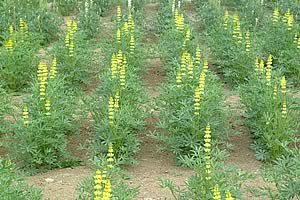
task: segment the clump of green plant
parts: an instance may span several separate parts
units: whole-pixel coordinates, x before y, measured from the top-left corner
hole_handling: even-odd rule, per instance
[[[278,158],[268,165],[263,168],[263,174],[264,180],[270,184],[270,186],[266,186],[257,188],[253,188],[253,193],[260,197],[267,198],[274,200],[280,199],[284,200],[286,199],[290,200],[295,199],[300,199],[300,190],[299,192],[300,183],[299,179],[300,175],[299,165],[300,159],[299,149],[296,147],[295,149],[291,150],[285,155]]]
[[[111,42],[107,42],[107,46],[104,47],[106,55],[104,64],[105,68],[99,77],[102,82],[95,92],[96,96],[92,98],[89,104],[94,121],[94,154],[97,155],[102,152],[98,147],[104,144],[114,143],[116,157],[120,159],[124,163],[131,163],[133,156],[139,149],[139,140],[137,137],[137,132],[143,129],[144,123],[143,119],[144,117],[142,106],[145,95],[139,77],[143,64],[143,52],[139,45],[139,31],[138,27],[135,28],[135,18],[130,11],[126,17],[122,15],[120,6],[118,5],[116,37],[110,38],[110,41],[115,39],[116,43],[111,46]]]
[[[181,200],[196,199],[194,200],[207,199],[223,199],[226,195],[226,200],[230,196],[236,199],[242,199],[243,196],[241,190],[242,182],[252,177],[248,174],[235,167],[228,166],[223,163],[225,156],[224,150],[220,151],[217,147],[215,141],[211,139],[215,132],[211,132],[211,128],[209,124],[205,128],[203,139],[204,137],[203,145],[193,146],[193,147],[189,156],[184,156],[180,157],[182,163],[193,169],[196,175],[190,176],[184,188],[177,186],[171,181],[167,179],[162,179],[161,182],[162,187],[168,188],[171,192],[175,199]]]
[[[165,32],[162,42],[161,54],[165,60],[163,60],[165,68],[168,74],[168,83],[163,85],[161,90],[161,94],[159,98],[159,106],[161,107],[159,127],[167,130],[167,134],[157,134],[156,138],[167,143],[167,148],[177,156],[189,154],[192,146],[196,146],[201,144],[203,135],[199,134],[199,130],[209,121],[214,121],[213,127],[216,129],[216,132],[223,132],[223,126],[225,121],[225,117],[223,108],[223,90],[222,85],[217,77],[209,69],[208,59],[203,57],[200,47],[194,47],[195,39],[191,28],[187,27],[183,30],[181,19],[181,13],[175,19],[175,27]],[[179,44],[183,48],[178,48]]]
[[[18,28],[16,31],[13,26],[9,26],[5,39],[5,46],[0,49],[1,58],[0,56],[0,76],[1,80],[3,80],[2,84],[5,89],[15,92],[16,91],[21,91],[27,88],[32,80],[35,70],[34,66],[37,64],[37,60],[35,57],[35,55],[39,46],[39,42],[38,39],[35,39],[33,34],[28,31],[27,24],[21,17],[18,24]]]
[[[256,59],[256,63],[249,81],[245,85],[241,86],[241,98],[242,102],[246,107],[247,123],[251,130],[253,135],[254,143],[252,146],[256,153],[257,160],[266,160],[275,159],[285,154],[290,145],[294,144],[296,135],[298,131],[297,112],[293,107],[293,102],[287,94],[287,81],[285,77],[280,75],[283,74],[272,69],[272,55],[270,55],[265,66],[263,58],[262,60]]]
[[[110,144],[104,147],[108,147],[108,151],[107,155],[101,154],[100,157],[94,157],[93,163],[98,170],[96,170],[95,176],[86,178],[85,180],[80,183],[77,189],[79,195],[77,199],[78,200],[95,199],[104,197],[111,199],[119,199],[130,200],[136,197],[138,192],[137,188],[129,188],[124,181],[124,173],[118,165],[119,164],[115,159],[113,144]]]
[[[229,11],[226,9],[224,12],[223,20],[219,19],[219,22],[215,24],[213,31],[212,36],[209,41],[214,59],[213,63],[224,77],[225,81],[232,86],[236,86],[237,84],[246,82],[252,71],[248,69],[252,66],[252,63],[255,58],[255,43],[253,40],[253,34],[249,31],[244,31],[243,24],[241,20],[238,12],[235,12],[233,16],[229,15]]]
[[[35,200],[41,200],[42,196],[41,191],[29,186],[25,184],[20,176],[16,171],[14,164],[12,164],[10,160],[4,160],[0,159],[0,188],[1,198],[6,199],[14,199]]]
[[[49,73],[48,70],[48,64],[41,62],[38,68],[38,80],[34,82],[31,90],[32,95],[26,98],[23,105],[23,117],[18,115],[18,121],[13,126],[14,133],[8,136],[7,148],[8,148],[12,157],[21,163],[22,167],[34,169],[44,168],[48,169],[51,168],[71,166],[77,163],[77,161],[71,157],[67,150],[67,142],[66,135],[70,133],[75,133],[78,127],[73,118],[75,111],[75,98],[74,93],[67,90],[64,78],[61,76],[56,76],[57,71],[56,66],[56,61],[55,58]]]
[[[78,0],[58,0],[57,2],[56,0],[56,5],[55,5],[57,8],[58,12],[64,16],[68,16],[71,15],[77,10],[79,2]]]
[[[38,39],[41,44],[44,45],[58,38],[60,31],[60,26],[63,21],[57,14],[48,10],[46,1],[41,1],[38,3],[31,1],[23,0],[25,1],[11,0],[5,0],[1,6],[0,4],[0,11],[2,14],[2,19],[0,23],[0,30],[0,34],[4,34],[1,31],[4,30],[11,25],[17,30],[18,24],[15,22],[22,18],[27,24],[28,30],[35,35],[35,39]]]
[[[89,75],[93,68],[91,68],[92,64],[91,59],[92,52],[90,47],[88,47],[92,45],[92,42],[86,40],[86,36],[82,30],[78,30],[78,25],[76,21],[67,21],[67,28],[65,36],[61,38],[61,39],[56,45],[53,49],[53,53],[57,58],[57,66],[59,74],[65,77],[66,83],[71,88],[79,88],[84,86],[89,83]]]
[[[1,97],[0,102],[1,106],[0,111],[0,138],[2,134],[6,132],[7,127],[7,123],[5,119],[5,117],[11,110],[8,95],[5,91],[0,84],[0,93]]]

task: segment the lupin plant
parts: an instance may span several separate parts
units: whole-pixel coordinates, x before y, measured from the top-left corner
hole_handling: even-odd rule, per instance
[[[213,200],[221,200],[221,194],[220,193],[218,184],[217,183],[214,187],[213,192]]]
[[[229,13],[227,7],[225,10],[224,18],[223,27],[224,25],[224,30],[227,30],[228,28],[228,27]]]
[[[246,52],[249,52],[251,47],[251,45],[250,34],[248,30],[245,35],[246,50]]]
[[[67,33],[65,39],[65,44],[68,50],[68,53],[69,57],[73,57],[74,55],[74,49],[75,45],[74,36],[77,31],[77,23],[74,21],[69,20],[67,23]]]
[[[23,117],[24,127],[27,128],[29,124],[29,114],[28,107],[25,103],[23,110]]]

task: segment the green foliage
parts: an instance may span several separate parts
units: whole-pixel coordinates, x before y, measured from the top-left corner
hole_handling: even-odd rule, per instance
[[[23,33],[18,32],[14,32],[13,38],[12,39],[13,43],[13,47],[10,51],[3,46],[0,50],[1,57],[0,58],[0,78],[3,82],[3,87],[10,91],[21,91],[25,89],[29,86],[33,76],[36,70],[33,66],[37,66],[37,59],[35,55],[37,50],[39,46],[38,41],[33,34],[26,35]]]
[[[272,72],[273,77],[271,83],[267,82],[264,72],[262,73],[252,70],[253,74],[245,85],[241,86],[241,98],[242,102],[246,107],[247,123],[251,130],[255,141],[253,145],[253,148],[256,152],[257,159],[262,160],[266,160],[275,159],[283,154],[285,154],[288,147],[295,142],[294,140],[298,130],[297,113],[293,107],[293,103],[290,98],[287,98],[287,108],[288,112],[286,117],[283,117],[282,111],[285,95],[279,90],[280,86],[280,73]]]
[[[274,161],[273,165],[265,168],[264,173],[265,180],[270,183],[274,183],[275,189],[272,187],[267,187],[263,188],[263,193],[271,199],[274,200],[280,199],[281,200],[285,200],[300,199],[300,190],[299,192],[300,184],[300,171],[299,167],[300,161],[300,152],[298,148],[296,148],[288,153],[286,156],[282,156]]]
[[[0,35],[3,34],[2,30],[6,30],[11,24],[15,29],[18,29],[19,19],[22,18],[28,25],[29,32],[34,34],[36,38],[39,38],[41,44],[45,45],[54,40],[57,39],[60,32],[60,26],[63,21],[58,15],[48,10],[46,1],[28,0],[18,1],[20,0],[4,0],[2,6],[0,3],[0,12],[2,13],[1,17],[0,26]],[[0,37],[0,41],[4,39]]]
[[[11,160],[4,160],[0,159],[0,188],[1,198],[6,199],[10,199],[37,200],[41,200],[42,198],[41,192],[38,190],[25,184],[18,174],[17,173],[15,167],[10,161]]]
[[[56,5],[59,12],[60,13],[64,16],[68,16],[73,14],[76,10],[78,6],[78,0],[58,0],[56,3],[58,4]]]
[[[73,93],[66,90],[65,81],[61,76],[50,80],[47,85],[46,94],[46,98],[50,100],[51,107],[49,112],[45,109],[45,100],[40,100],[39,89],[40,91],[39,84],[35,82],[32,89],[33,95],[28,97],[25,101],[24,106],[27,105],[29,113],[29,124],[27,127],[24,123],[24,119],[20,119],[13,125],[14,129],[14,134],[10,135],[8,140],[7,147],[9,150],[11,156],[20,162],[23,167],[34,169],[39,168],[49,168],[64,167],[74,165],[76,161],[73,159],[67,151],[67,143],[66,134],[75,132],[78,127],[73,118],[76,98]]]
[[[89,83],[89,76],[91,72],[95,68],[91,67],[92,65],[92,58],[91,60],[92,52],[90,47],[93,41],[88,41],[84,32],[79,31],[74,34],[74,56],[70,57],[69,54],[69,50],[65,43],[65,36],[61,37],[61,39],[54,47],[52,51],[52,55],[56,55],[57,63],[58,73],[63,75],[65,78],[67,86],[74,89],[77,89],[84,86]]]
[[[235,199],[244,199],[241,190],[242,182],[252,177],[250,175],[242,171],[236,167],[232,166],[225,165],[223,162],[225,156],[224,151],[220,151],[216,146],[212,148],[211,175],[211,179],[209,180],[206,179],[205,161],[203,158],[204,152],[204,148],[200,147],[194,147],[191,151],[189,156],[181,157],[181,162],[190,167],[195,171],[195,175],[191,176],[186,183],[185,187],[176,186],[173,182],[167,179],[162,179],[161,182],[162,187],[168,188],[172,193],[175,199],[180,200],[184,200],[193,199],[197,200],[208,199],[213,199],[213,189],[216,184],[218,184],[219,190],[222,197],[225,197],[226,192],[230,192]]]
[[[5,133],[8,127],[7,128],[7,123],[5,119],[5,116],[12,111],[11,110],[11,109],[9,101],[8,95],[2,87],[0,85],[0,93],[1,97],[0,102],[1,107],[0,108],[0,138],[2,134]]]

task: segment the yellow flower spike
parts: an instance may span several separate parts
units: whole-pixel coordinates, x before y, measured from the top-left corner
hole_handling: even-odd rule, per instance
[[[189,27],[186,32],[185,42],[186,41],[190,41],[191,37],[191,30]]]
[[[297,44],[298,40],[298,33],[295,33],[294,38],[294,43]]]
[[[256,57],[255,64],[255,71],[258,72],[260,67],[258,66],[260,66],[259,59],[260,58]]]
[[[117,7],[117,21],[118,25],[120,25],[122,17],[121,8],[119,4]]]
[[[293,14],[290,14],[288,17],[288,23],[287,21],[288,25],[288,29],[286,30],[291,31],[293,27],[294,19]]]
[[[77,21],[73,21],[72,26],[72,31],[75,33],[77,31],[78,27],[77,23],[75,22]]]
[[[264,72],[264,61],[262,60],[260,61],[259,70],[262,75]]]
[[[178,68],[176,78],[176,86],[177,88],[181,88],[182,81],[181,72],[180,68]]]
[[[178,31],[179,30],[181,32],[183,32],[184,28],[184,16],[182,13],[179,17]]]
[[[248,30],[245,35],[246,45],[246,52],[249,52],[251,47],[251,45],[250,34]]]
[[[201,50],[198,44],[196,50],[195,63],[195,67],[200,68],[201,62]]]
[[[115,95],[115,102],[114,107],[116,111],[120,108],[120,94],[119,90],[118,90]]]
[[[111,169],[112,167],[113,169],[114,156],[114,152],[112,143],[110,143],[108,147],[107,162],[108,163],[107,167]]]
[[[50,116],[51,115],[50,111],[51,107],[51,103],[49,98],[46,98],[45,107],[45,112],[46,110],[45,114],[46,116]]]
[[[108,178],[105,182],[105,186],[103,194],[103,196],[102,200],[110,200],[112,195],[111,194],[112,190],[111,185],[111,183],[109,179]]]
[[[98,170],[97,169],[96,174],[94,177],[94,200],[101,200],[101,196],[102,192],[101,193],[102,185],[102,175],[100,170]]]
[[[227,30],[228,29],[228,25],[229,13],[227,8],[226,8],[224,16],[224,20],[223,27],[224,25],[224,30]]]
[[[128,19],[128,27],[131,32],[134,28],[134,22],[131,12],[129,12]]]
[[[20,18],[19,22],[21,37],[21,42],[24,42],[24,36],[23,38],[24,30],[24,22],[22,18]]]
[[[240,31],[238,35],[238,43],[241,44],[243,40],[243,35],[241,31]]]
[[[194,71],[194,67],[192,59],[190,59],[190,62],[188,64],[188,77],[189,79],[193,79]]]
[[[298,41],[297,48],[300,49],[300,38],[299,36]]]
[[[126,67],[127,63],[125,55],[124,58],[124,62],[121,66],[120,73],[120,85],[122,89],[124,89],[126,84]]]
[[[208,65],[208,60],[209,59],[205,58],[203,66],[203,72],[206,74],[208,71],[208,67],[209,63]]]
[[[29,117],[28,106],[26,105],[24,105],[23,112],[23,119],[24,127],[27,128],[29,124]]]
[[[226,199],[224,200],[234,200],[234,199],[229,191],[227,191],[226,194]]]
[[[112,79],[115,79],[117,74],[117,70],[118,62],[117,56],[113,53],[112,55],[111,64],[111,71]]]
[[[178,29],[179,23],[179,11],[177,7],[175,10],[175,15],[174,13],[175,17],[174,15],[175,19],[175,25],[176,29]]]
[[[5,42],[5,46],[8,51],[12,51],[13,49],[13,42],[11,38],[10,38]]]
[[[272,55],[270,54],[267,61],[266,74],[266,79],[268,83],[268,85],[270,85],[272,76]]]
[[[57,73],[57,60],[55,56],[52,61],[51,67],[50,70],[50,79],[54,79],[56,77]]]
[[[278,22],[279,16],[279,12],[278,8],[275,8],[273,14],[273,25],[276,25]]]
[[[109,118],[108,116],[109,120],[109,124],[112,125],[114,124],[114,100],[111,96],[109,99],[109,107],[108,111],[110,112],[108,112]]]
[[[28,36],[28,24],[24,22],[24,35],[27,36]]]
[[[182,77],[185,77],[186,76],[186,72],[187,58],[188,52],[186,51],[184,52],[183,53],[181,59],[181,63],[180,72]]]
[[[273,99],[276,100],[277,99],[278,89],[277,85],[275,83],[273,91]]]
[[[214,200],[221,200],[221,195],[219,191],[218,185],[217,183],[214,187],[213,192],[214,196],[213,197]]]
[[[10,38],[13,38],[14,33],[14,29],[12,25],[11,24],[9,28]]]
[[[107,171],[106,167],[105,167],[102,172],[102,183],[105,184],[108,177],[107,176]]]
[[[128,21],[127,23],[126,21],[123,25],[122,30],[125,34],[126,35],[128,35],[129,31]]]
[[[287,88],[287,84],[285,76],[284,75],[281,79],[281,92],[284,94],[286,94]]]
[[[135,49],[135,39],[133,34],[131,34],[130,43],[130,54],[133,55],[134,55]]]
[[[37,75],[39,83],[40,99],[40,100],[44,100],[45,99],[46,91],[46,87],[48,76],[48,67],[46,63],[42,62],[40,62],[38,66]]]
[[[286,99],[284,99],[282,107],[282,118],[286,118],[287,116],[287,106]]]
[[[119,27],[116,34],[116,39],[118,44],[121,44],[121,31]]]
[[[70,43],[70,35],[71,34],[67,33],[65,39],[65,44],[67,48],[69,47]]]
[[[194,100],[194,114],[195,116],[199,116],[200,114],[200,106],[201,96],[200,87],[196,87],[195,91]]]
[[[123,54],[122,50],[119,50],[117,54],[118,65],[119,69],[120,69],[123,63]]]
[[[211,159],[210,155],[211,149],[211,130],[209,122],[205,130],[204,141],[204,155],[206,172],[206,176],[205,178],[208,182],[211,178]]]

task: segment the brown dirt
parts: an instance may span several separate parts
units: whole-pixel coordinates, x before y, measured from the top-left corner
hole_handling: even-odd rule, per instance
[[[230,137],[228,142],[233,145],[233,149],[230,151],[230,155],[226,162],[228,164],[237,166],[244,171],[248,172],[256,176],[254,177],[256,178],[246,181],[243,186],[244,194],[246,199],[261,200],[266,198],[255,197],[249,190],[255,188],[265,186],[268,184],[263,180],[263,178],[261,175],[261,170],[262,164],[260,161],[256,160],[254,152],[250,148],[251,143],[253,142],[250,136],[250,130],[246,127],[245,122],[244,109],[240,102],[240,97],[237,95],[231,95],[227,97],[227,98],[225,103],[233,113],[237,113],[239,115],[235,116],[239,120],[238,124],[236,119],[231,119],[232,129],[240,133],[239,135]],[[228,93],[229,91],[227,87],[225,87],[225,93]]]
[[[93,171],[86,167],[79,167],[54,170],[44,173],[35,176],[29,177],[28,182],[29,184],[41,189],[43,192],[43,199],[60,200],[73,200],[77,197],[76,193],[76,189],[79,183],[85,178],[92,175]]]

